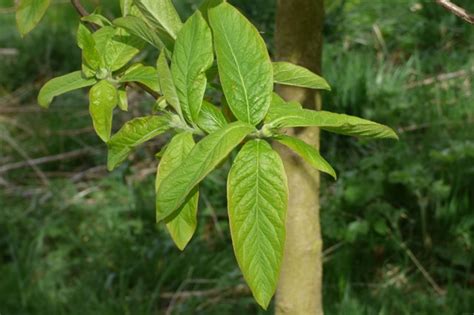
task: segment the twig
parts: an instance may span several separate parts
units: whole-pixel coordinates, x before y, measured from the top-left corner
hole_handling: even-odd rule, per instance
[[[0,133],[0,138],[4,140],[6,142],[26,160],[26,161],[22,162],[18,162],[21,163],[23,167],[24,166],[30,166],[37,175],[41,181],[45,186],[49,186],[49,181],[46,175],[33,163],[31,159],[28,155],[19,144],[5,132],[5,134]]]
[[[448,73],[444,73],[431,77],[429,77],[420,81],[416,81],[408,84],[406,86],[407,89],[412,89],[416,87],[430,85],[435,83],[449,80],[461,77],[466,76],[471,73],[474,72],[474,66],[470,69],[459,70],[457,71]]]
[[[17,162],[4,165],[0,167],[0,174],[9,171],[27,166],[36,167],[36,165],[48,163],[63,160],[74,158],[84,155],[91,152],[91,149],[87,148],[85,149],[81,149],[60,154],[33,159],[27,159],[27,161]]]
[[[72,5],[80,16],[83,17],[88,16],[89,14],[89,12],[85,9],[80,1],[81,0],[71,0],[71,3]],[[92,31],[96,31],[98,29],[97,26],[91,23],[87,23],[87,27]]]
[[[458,5],[454,4],[448,0],[436,0],[437,3],[455,15],[461,18],[467,22],[471,24],[474,24],[474,15],[471,14],[461,7],[457,6]]]
[[[400,245],[405,251],[408,256],[419,270],[425,278],[430,284],[436,293],[441,296],[445,294],[445,290],[440,287],[431,276],[428,272],[423,266],[413,253],[406,245],[405,243],[401,242]]]

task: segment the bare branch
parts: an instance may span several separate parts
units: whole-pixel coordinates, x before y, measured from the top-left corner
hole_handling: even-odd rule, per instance
[[[474,15],[471,14],[461,7],[460,7],[455,4],[454,4],[449,0],[436,0],[437,3],[452,13],[461,18],[467,22],[471,24],[474,24]]]

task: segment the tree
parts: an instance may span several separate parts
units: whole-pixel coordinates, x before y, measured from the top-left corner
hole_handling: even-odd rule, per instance
[[[323,245],[321,235],[319,219],[319,172],[305,163],[290,150],[280,147],[279,151],[282,155],[288,176],[289,188],[289,203],[287,223],[287,239],[277,295],[276,306],[277,314],[323,314],[322,299],[322,251]],[[322,35],[324,13],[324,5],[323,0],[279,0],[276,24],[276,40],[277,59],[299,64],[319,74],[321,73]],[[320,110],[322,105],[319,93],[314,90],[288,86],[279,86],[279,94],[286,100],[297,101],[308,108]],[[297,131],[293,131],[297,137],[314,147],[319,148],[319,130],[315,127]]]
[[[333,167],[319,154],[317,129],[306,129],[299,138],[288,135],[286,131],[296,127],[317,127],[344,135],[377,138],[397,138],[395,132],[386,126],[357,117],[305,108],[295,100],[294,91],[305,95],[299,99],[310,105],[312,94],[304,90],[288,90],[291,101],[286,101],[273,92],[274,83],[316,90],[330,90],[329,85],[323,78],[303,66],[284,61],[272,62],[264,42],[257,30],[236,8],[221,0],[208,0],[183,24],[170,0],[121,0],[122,17],[111,20],[97,13],[88,14],[77,0],[72,0],[73,4],[82,17],[77,32],[77,43],[82,52],[82,66],[80,70],[52,79],[43,86],[38,95],[38,103],[46,109],[57,96],[76,89],[89,87],[89,111],[96,134],[108,147],[108,169],[112,170],[125,160],[136,147],[164,133],[172,134],[171,141],[156,155],[160,159],[156,179],[156,221],[164,223],[172,239],[181,251],[186,247],[196,230],[200,182],[234,150],[239,150],[228,175],[227,196],[230,229],[236,260],[257,302],[266,310],[277,287],[285,245],[288,198],[287,172],[293,178],[302,174],[303,166],[293,167],[287,152],[282,153],[288,163],[286,172],[279,154],[269,144],[279,142],[299,155],[315,170],[313,179],[318,179],[316,169],[336,177]],[[132,119],[112,135],[115,108],[128,111],[127,88],[135,85],[142,88],[157,99],[149,115]],[[17,22],[22,35],[28,33],[39,21],[49,5],[49,0],[22,0],[17,10]],[[161,52],[155,66],[134,63],[134,58],[147,44]],[[309,185],[303,199],[294,198],[299,192],[292,191],[293,200],[300,200],[306,211],[312,208],[303,203],[316,200],[311,191],[318,182]],[[293,52],[301,52],[302,47],[313,44],[311,38],[301,38]],[[205,95],[208,90],[218,91],[217,106]],[[280,294],[290,294],[285,287],[286,280],[292,273],[284,272]],[[290,244],[298,240],[290,223]],[[283,39],[279,45],[283,57],[284,46],[293,44]],[[320,252],[321,243],[314,239],[308,245],[319,247],[316,254]],[[317,223],[318,217],[309,211],[311,223]],[[308,59],[298,57],[293,61],[305,63]],[[322,14],[321,7],[315,6],[316,14]],[[315,51],[320,49],[320,34],[318,41]],[[289,245],[288,258],[293,254]],[[308,65],[319,72],[318,66]]]

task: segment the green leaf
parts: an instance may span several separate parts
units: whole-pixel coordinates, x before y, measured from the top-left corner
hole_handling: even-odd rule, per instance
[[[120,6],[121,12],[124,17],[130,14],[132,7],[134,1],[132,0],[120,0]]]
[[[141,64],[135,64],[131,69],[126,71],[124,75],[120,79],[120,83],[127,82],[138,82],[148,87],[156,92],[161,93],[157,70],[153,67],[149,66],[145,66]]]
[[[81,21],[86,22],[92,23],[102,27],[109,25],[111,25],[111,23],[104,15],[94,13],[87,16],[85,16],[81,18]]]
[[[191,239],[197,227],[197,215],[199,194],[199,190],[196,186],[188,196],[185,203],[177,210],[173,216],[166,221],[166,227],[177,247],[182,251]],[[155,188],[157,192],[163,179],[180,166],[180,165],[188,156],[195,144],[191,133],[181,133],[174,136],[166,148],[158,166]],[[156,212],[159,218],[161,210],[157,205]]]
[[[264,118],[270,105],[273,86],[273,75],[272,64],[264,41],[254,26],[236,9],[227,3],[223,3],[209,11],[210,23],[214,33],[214,41],[220,78],[226,98],[233,113],[239,120],[256,125]]]
[[[134,16],[125,16],[127,17],[118,18],[113,21],[114,25],[121,27],[126,30],[130,33],[142,39],[160,50],[166,47],[160,38],[154,31],[151,27],[150,27],[143,21],[139,18]]]
[[[45,108],[48,108],[53,99],[57,96],[71,91],[85,87],[94,85],[97,81],[93,78],[89,79],[84,78],[81,71],[76,71],[53,79],[47,82],[41,89],[38,96],[38,101],[39,105]]]
[[[321,90],[331,90],[329,85],[325,79],[305,68],[288,62],[274,62],[273,64],[274,82],[279,84],[302,87]]]
[[[93,123],[94,128],[98,136],[105,142],[109,140],[111,132],[112,126],[113,109],[114,109],[118,102],[118,98],[117,89],[112,84],[105,80],[101,80],[90,89],[89,94],[89,110]]]
[[[286,174],[281,160],[279,156],[265,140],[252,140],[245,145],[236,157],[228,177],[227,188],[228,209],[231,233],[234,251],[241,270],[257,302],[266,309],[276,289],[284,250],[285,238],[285,222],[288,203],[288,190]]]
[[[315,111],[306,109],[284,108],[280,106],[272,106],[266,118],[266,122],[272,127],[278,128],[295,127],[307,127],[314,126],[332,132],[345,135],[375,138],[387,138],[398,139],[398,137],[392,129],[384,125],[357,117],[343,114],[338,114],[325,111]]]
[[[195,122],[198,118],[207,83],[206,70],[212,66],[213,60],[212,34],[206,22],[198,10],[194,15],[190,17],[184,25],[179,33],[175,43],[171,67],[171,71],[182,110],[189,122]]]
[[[123,29],[119,29],[121,28],[115,30],[113,35],[107,43],[104,51],[98,51],[105,56],[105,61],[107,68],[113,71],[117,70],[121,68],[129,62],[135,55],[139,53],[141,48],[143,47],[143,43],[141,39],[130,34]]]
[[[198,119],[196,122],[199,128],[203,130],[209,134],[213,133],[225,127],[228,123],[224,115],[219,108],[210,103],[206,101],[203,101],[201,111]]]
[[[16,20],[17,26],[21,36],[24,36],[32,30],[40,21],[43,17],[47,10],[50,4],[51,0],[20,0],[19,4],[16,10]]]
[[[164,52],[162,51],[157,61],[157,68],[160,85],[162,92],[165,97],[166,101],[173,107],[180,116],[182,116],[182,112],[179,99],[171,72]]]
[[[317,149],[311,146],[305,142],[299,139],[289,136],[281,135],[275,138],[275,139],[289,148],[299,155],[308,163],[313,167],[318,170],[326,173],[330,175],[335,179],[337,179],[336,172],[328,162],[322,157]]]
[[[172,39],[176,39],[178,33],[182,26],[181,20],[171,0],[135,0],[135,3],[147,20],[159,30],[166,32]]]
[[[224,0],[205,0],[201,5],[199,8],[199,10],[202,14],[205,20],[208,21],[208,14],[209,10],[219,5],[224,2],[226,1]]]
[[[113,135],[108,143],[108,157],[107,166],[110,171],[126,159],[129,153],[137,146],[165,132],[169,129],[169,119],[163,116],[147,116],[143,117],[139,117],[127,122],[117,133]]]
[[[96,71],[100,68],[102,62],[102,58],[96,48],[96,43],[94,38],[91,32],[80,22],[77,32],[77,41],[78,47],[82,49],[82,66],[84,73],[89,76],[94,75]]]
[[[253,126],[242,122],[235,122],[228,125],[222,129],[202,139],[193,149],[183,163],[164,179],[159,188],[157,194],[157,206],[160,210],[157,221],[165,220],[176,211],[185,201],[190,192],[235,148],[248,134],[255,130]]]
[[[126,86],[123,86],[118,89],[118,105],[120,109],[124,111],[128,111],[128,100],[127,95]]]

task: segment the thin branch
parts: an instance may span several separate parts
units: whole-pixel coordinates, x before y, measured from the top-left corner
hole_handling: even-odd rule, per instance
[[[71,0],[71,3],[72,5],[80,16],[80,17],[84,17],[89,15],[89,12],[85,9],[80,1],[81,0]],[[96,31],[97,30],[97,26],[91,23],[87,23],[87,27],[92,31]]]
[[[474,24],[474,15],[471,14],[461,7],[460,7],[455,4],[454,4],[449,0],[436,0],[436,2],[447,10],[471,24]]]
[[[85,149],[81,149],[60,154],[33,159],[29,158],[30,157],[25,157],[26,161],[17,162],[4,165],[0,167],[0,174],[9,171],[27,166],[33,167],[37,170],[36,165],[38,165],[52,162],[75,158],[90,153],[91,149],[87,148]]]

